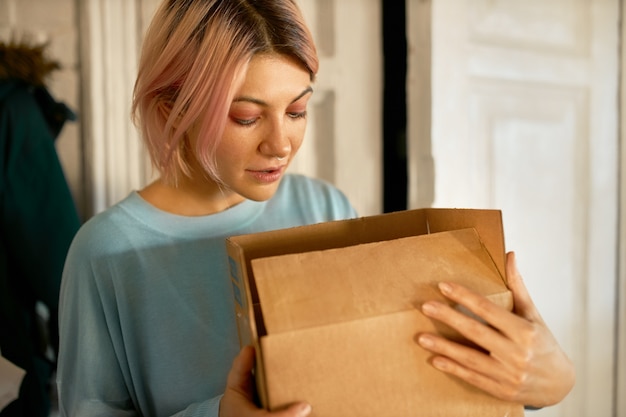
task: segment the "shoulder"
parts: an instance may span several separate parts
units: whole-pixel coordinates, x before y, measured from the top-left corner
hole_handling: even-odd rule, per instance
[[[76,234],[72,243],[68,256],[73,255],[78,255],[86,259],[113,251],[123,250],[123,248],[126,244],[128,235],[136,228],[136,223],[134,219],[136,218],[128,208],[133,207],[131,195],[130,195],[123,200],[88,219],[80,228]]]

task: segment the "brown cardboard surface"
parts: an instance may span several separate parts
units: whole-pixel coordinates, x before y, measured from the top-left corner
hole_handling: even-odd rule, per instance
[[[443,333],[450,332],[423,316],[418,308],[424,300],[441,298],[435,283],[444,279],[460,282],[507,308],[513,307],[504,276],[504,242],[500,211],[494,210],[422,209],[228,238],[227,244],[241,344],[254,344],[257,349],[257,385],[262,403],[273,410],[292,401],[303,400],[311,402],[316,417],[349,416],[522,416],[522,406],[501,402],[434,369],[428,362],[429,354],[415,343],[415,335],[430,328]],[[415,273],[416,265],[422,273]]]
[[[273,334],[310,327],[352,320],[418,308],[427,300],[444,300],[437,287],[437,282],[448,281],[464,284],[475,291],[488,296],[497,296],[504,292],[508,298],[505,308],[512,309],[512,299],[495,265],[473,228],[364,244],[346,247],[263,258],[252,260],[252,266],[267,334]],[[478,281],[472,277],[482,277]]]
[[[261,337],[261,345],[265,356],[264,363],[269,395],[268,402],[278,408],[297,399],[306,399],[313,407],[313,416],[322,417],[457,417],[522,416],[520,406],[503,402],[437,370],[428,363],[430,354],[415,343],[416,330],[434,330],[432,323],[416,310],[411,310],[354,321]]]

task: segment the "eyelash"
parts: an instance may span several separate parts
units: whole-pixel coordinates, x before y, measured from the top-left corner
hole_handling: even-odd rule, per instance
[[[302,119],[306,118],[307,114],[307,111],[304,111],[300,112],[294,112],[288,113],[289,117],[290,117],[293,119],[298,119],[302,118]]]
[[[249,119],[236,119],[235,117],[234,121],[238,124],[245,127],[251,126],[255,124],[258,119],[259,118]],[[295,120],[296,119],[305,119],[307,115],[307,111],[302,111],[304,112],[291,112],[287,113],[289,117]]]
[[[245,127],[253,125],[256,121],[258,119],[240,119],[234,118],[234,121],[238,124]]]

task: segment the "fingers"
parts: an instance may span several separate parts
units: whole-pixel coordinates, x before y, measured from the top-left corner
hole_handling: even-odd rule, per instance
[[[293,404],[280,411],[270,412],[260,408],[255,405],[253,400],[254,394],[254,380],[252,375],[252,371],[255,361],[255,349],[251,346],[247,346],[241,349],[239,354],[234,360],[227,379],[227,387],[220,403],[220,417],[305,417],[311,414],[311,405],[301,402]]]
[[[418,342],[425,348],[435,353],[449,358],[468,369],[500,381],[507,379],[511,371],[509,363],[513,357],[515,363],[523,361],[526,356],[523,343],[516,343],[501,331],[472,318],[443,303],[435,302],[427,302],[422,307],[424,314],[431,318],[446,324],[483,350],[467,347],[435,335],[423,334],[418,337]],[[516,320],[517,329],[528,327],[528,323],[516,317],[510,312],[499,307],[484,316],[503,314],[513,316]],[[507,332],[516,333],[515,329],[507,330]],[[437,367],[437,361],[432,363]]]
[[[254,365],[255,353],[253,346],[245,346],[240,352],[233,362],[227,381],[227,388],[235,391],[243,395],[247,398],[252,398],[252,386],[253,382],[251,372]]]
[[[277,417],[306,417],[310,415],[311,411],[311,406],[306,403],[298,403],[293,405],[292,405],[286,409],[281,411],[275,412],[268,412],[266,416]]]
[[[494,374],[498,376],[490,375],[486,375],[472,368],[464,366],[457,362],[446,357],[438,356],[432,359],[433,366],[441,371],[454,376],[498,398],[511,401],[514,400],[514,396],[515,391],[508,389],[512,384],[503,383],[502,380],[508,379],[508,375],[502,372],[496,372],[501,369],[496,364],[483,366],[482,369],[488,369]]]
[[[468,310],[483,321],[471,317],[444,303],[431,301],[423,304],[422,310],[425,315],[451,327],[468,340],[486,351],[486,352],[463,346],[434,335],[420,335],[418,341],[425,348],[441,356],[433,361],[433,365],[446,372],[452,373],[491,392],[497,385],[487,388],[487,385],[510,380],[511,374],[517,364],[526,360],[527,334],[532,334],[533,326],[529,321],[495,304],[488,299],[460,285],[449,283],[441,283],[439,287],[443,295],[452,301]],[[522,283],[514,263],[514,257],[511,257],[508,265],[517,290],[521,293],[520,302],[525,308],[529,305],[536,311]]]
[[[422,309],[425,315],[448,325],[484,350],[463,345],[434,334],[422,334],[418,336],[418,341],[421,346],[437,355],[431,360],[434,367],[444,372],[455,376],[480,389],[502,399],[511,399],[511,387],[515,387],[518,373],[510,358],[526,356],[519,346],[499,331],[443,303],[435,302],[428,302],[423,305]],[[442,291],[453,300],[465,293],[465,297],[472,298],[471,302],[464,303],[473,313],[483,317],[500,314],[514,315],[505,309],[495,309],[490,305],[479,307],[472,307],[473,303],[490,303],[489,300],[479,297],[462,287],[452,288]]]
[[[488,326],[477,321],[442,303],[428,302],[421,307],[425,315],[443,322],[454,328],[466,337],[490,351],[504,346],[482,344],[478,339],[488,338],[497,343],[494,334],[501,333],[510,339],[515,339],[517,330],[528,324],[526,320],[497,305],[483,296],[476,293],[461,285],[450,283],[441,283],[439,287],[443,295],[455,303],[462,306],[483,320]]]
[[[252,369],[254,365],[255,356],[255,349],[249,345],[242,348],[239,354],[235,359],[233,363],[233,370],[238,374],[248,374]]]
[[[467,339],[475,343],[488,351],[496,351],[507,348],[505,347],[506,340],[498,331],[491,327],[485,325],[481,322],[441,302],[429,301],[422,306],[422,310],[425,315],[446,324],[450,327],[454,329]],[[482,317],[489,315],[483,311],[491,307],[478,308],[472,309],[472,312]],[[497,314],[493,312],[489,314]],[[465,290],[461,288],[458,290]]]
[[[543,323],[543,320],[528,292],[523,281],[523,279],[517,268],[516,258],[514,252],[509,252],[506,257],[507,283],[513,295],[514,299],[515,312],[520,316],[532,321]]]
[[[509,252],[507,258],[508,286],[512,293],[514,302],[514,312],[498,306],[486,298],[460,285],[449,283],[440,283],[440,290],[447,299],[463,307],[481,319],[471,317],[445,303],[431,301],[423,304],[422,310],[425,315],[451,327],[483,350],[463,345],[434,334],[421,334],[418,338],[419,345],[437,355],[432,359],[433,366],[442,371],[455,376],[499,398],[540,407],[554,404],[563,399],[571,389],[575,381],[575,372],[571,362],[543,321],[524,284],[515,262],[515,253]]]
[[[441,356],[434,356],[432,360],[432,365],[439,370],[455,375],[475,385],[479,384],[483,388],[488,381],[498,381],[507,379],[509,374],[494,357],[482,351],[456,343],[442,337],[429,334],[420,334],[418,337],[418,342],[421,346],[434,353]],[[484,371],[487,370],[488,374]]]
[[[446,283],[441,283],[439,287],[443,295],[452,301],[464,307],[482,319],[492,327],[500,332],[513,341],[517,341],[532,331],[531,323],[543,325],[545,324],[530,296],[518,271],[514,252],[508,252],[507,257],[506,269],[507,267],[508,286],[512,294],[514,303],[514,314],[495,304],[484,297],[458,284]],[[449,314],[444,315],[430,316],[442,321],[458,330],[468,322],[462,319],[462,316]],[[481,331],[474,325],[472,330],[466,331],[463,336],[468,336],[467,331],[476,336],[475,331]],[[487,346],[481,345],[490,351],[498,346]],[[423,306],[428,308],[431,303],[427,303]],[[476,342],[475,337],[469,339]],[[423,314],[430,315],[425,310]]]

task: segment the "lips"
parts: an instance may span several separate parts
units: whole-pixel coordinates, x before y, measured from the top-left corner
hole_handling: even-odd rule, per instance
[[[281,166],[277,167],[271,167],[258,170],[252,169],[245,171],[258,182],[266,184],[272,183],[278,181],[282,176],[285,170],[285,166]]]

